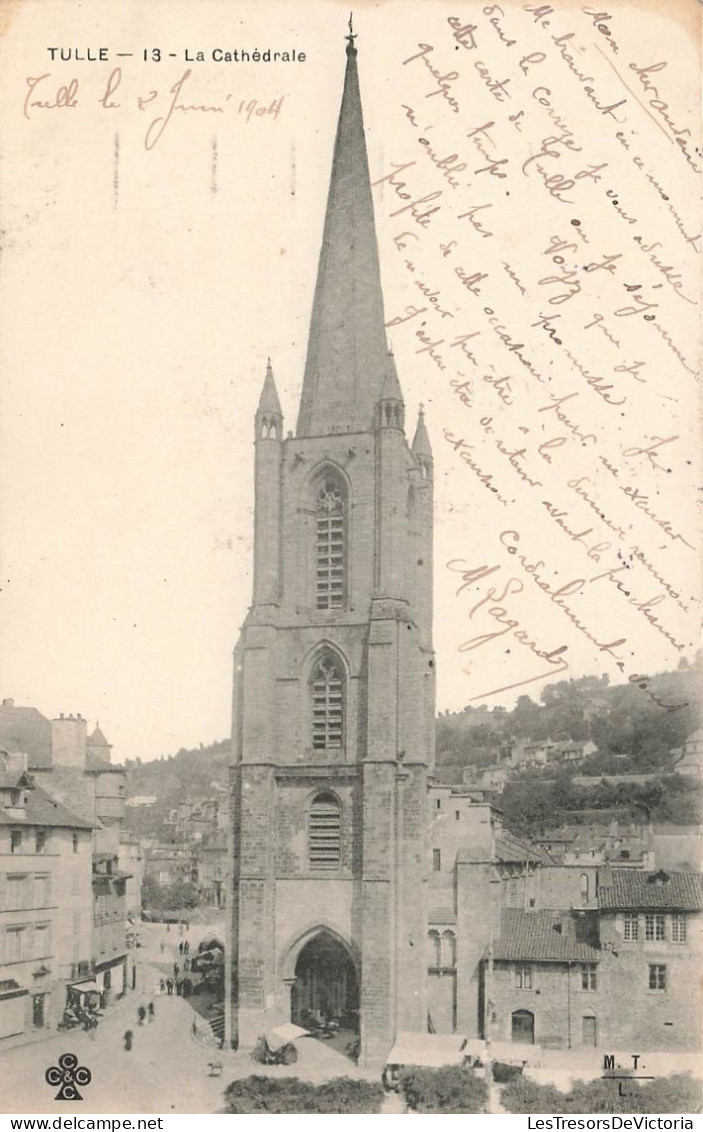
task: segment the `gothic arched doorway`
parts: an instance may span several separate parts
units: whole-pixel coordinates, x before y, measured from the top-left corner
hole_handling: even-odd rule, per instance
[[[295,968],[295,981],[291,989],[291,1021],[307,1028],[313,1023],[324,1024],[334,1020],[342,1029],[358,1032],[359,1006],[359,990],[356,969],[350,954],[341,942],[323,930],[307,942],[299,953]]]

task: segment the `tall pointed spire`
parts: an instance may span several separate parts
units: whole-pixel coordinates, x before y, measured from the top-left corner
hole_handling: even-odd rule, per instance
[[[371,430],[388,367],[380,273],[354,38],[351,27],[346,50],[347,62],[343,96],[337,130],[324,229],[311,321],[308,350],[297,430],[299,436]]]

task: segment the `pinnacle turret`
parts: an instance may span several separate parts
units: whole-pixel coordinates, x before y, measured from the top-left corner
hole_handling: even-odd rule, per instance
[[[424,408],[421,403],[419,410],[418,420],[416,430],[411,449],[414,457],[423,470],[423,477],[427,478],[431,475],[433,459],[432,451],[425,423]]]
[[[277,391],[270,358],[267,361],[266,372],[255,420],[256,439],[282,439],[283,425],[283,415]]]
[[[379,405],[379,421],[381,427],[387,427],[404,428],[404,400],[397,373],[393,353],[389,350],[387,355],[385,377],[383,383]]]

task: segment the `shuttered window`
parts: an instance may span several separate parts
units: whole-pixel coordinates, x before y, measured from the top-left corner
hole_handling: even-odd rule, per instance
[[[312,693],[313,703],[313,749],[318,750],[341,749],[343,742],[343,680],[339,665],[330,656],[319,660],[313,671]]]
[[[332,794],[325,793],[316,796],[310,807],[308,826],[309,852],[309,863],[311,871],[339,871],[341,856],[341,815],[339,803]]]
[[[345,543],[345,501],[341,487],[334,476],[326,476],[318,491],[316,503],[315,524],[316,608],[321,609],[341,609],[345,601],[346,548]]]

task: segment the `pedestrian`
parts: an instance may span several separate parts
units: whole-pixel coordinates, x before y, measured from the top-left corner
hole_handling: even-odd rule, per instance
[[[155,1010],[153,1002],[149,1002],[148,1007],[148,1020],[150,1024],[155,1018]]]
[[[127,1030],[124,1034],[124,1047],[125,1051],[131,1051],[132,1047],[133,1037],[133,1033],[131,1030]]]
[[[167,996],[172,996],[173,990],[173,980],[169,977],[166,982],[167,992]]]
[[[140,1005],[138,1009],[138,1021],[140,1026],[143,1026],[146,1016],[146,1009],[144,1005]]]
[[[176,981],[175,985],[176,989],[176,993],[180,996],[182,992],[182,982],[180,978],[177,978]]]
[[[179,967],[178,962],[174,962],[173,968],[174,978],[174,979],[178,977],[179,973]]]
[[[189,941],[186,939],[184,943],[184,953],[188,955],[189,949]]]
[[[190,968],[190,959],[186,956],[184,963],[184,971],[187,972]]]
[[[168,934],[169,932],[170,934],[170,923],[167,922],[166,929]]]
[[[184,944],[182,940],[179,943],[179,953],[183,955],[184,948]]]
[[[162,996],[166,990],[166,985],[163,978],[160,979],[159,988],[159,992]]]
[[[194,1018],[192,1024],[192,1033],[193,1037],[197,1037],[197,1023],[195,1017]]]

